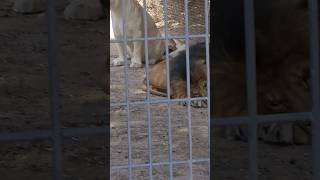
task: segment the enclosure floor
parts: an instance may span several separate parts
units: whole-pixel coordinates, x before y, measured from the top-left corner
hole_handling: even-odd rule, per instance
[[[147,105],[135,105],[130,107],[130,116],[131,138],[132,148],[131,152],[132,156],[132,163],[137,164],[149,163],[148,148],[148,109]],[[167,162],[169,157],[168,148],[168,106],[163,103],[161,104],[154,104],[150,105],[150,116],[152,144],[152,160],[154,163]],[[126,107],[113,107],[111,111],[111,166],[128,164],[128,144],[126,111]],[[188,160],[188,132],[187,107],[179,104],[174,104],[171,106],[172,140],[173,160]],[[208,159],[208,129],[207,108],[192,108],[192,129],[193,151],[193,159]],[[142,89],[142,83],[144,72],[144,68],[137,69],[129,69],[128,73],[129,101],[146,101],[146,94]],[[124,71],[124,66],[120,67],[111,67],[110,73],[111,77],[110,91],[111,102],[122,102],[125,100]],[[197,163],[193,168],[198,170],[193,172],[196,179],[208,179],[208,163]],[[155,166],[153,170],[154,179],[168,179],[168,166]],[[174,166],[174,177],[180,179],[186,179],[188,166],[184,165]],[[148,179],[148,168],[134,168],[133,175],[134,179]],[[113,179],[127,179],[128,171],[125,169],[121,171],[115,170],[112,174]],[[116,55],[116,50],[114,45],[111,45],[111,61]],[[163,99],[165,98],[151,95],[150,100]]]
[[[0,125],[0,132],[16,132],[38,130],[50,130],[51,124],[49,113],[48,84],[48,43],[48,32],[46,28],[46,18],[45,13],[24,15],[13,13],[9,0],[0,1]],[[104,126],[107,118],[107,97],[102,90],[102,82],[105,71],[106,51],[106,41],[103,34],[108,37],[106,19],[93,22],[83,21],[66,21],[63,17],[63,9],[68,1],[58,0],[58,33],[57,37],[58,45],[58,58],[60,70],[59,83],[60,107],[62,128],[77,127],[99,127]],[[39,141],[1,142],[0,147],[0,180],[19,180],[23,179],[38,180],[52,180],[52,141]],[[63,139],[63,175],[65,180],[93,180],[106,179],[106,156],[108,147],[105,137],[73,137]]]
[[[51,129],[51,123],[49,115],[47,56],[47,34],[44,14],[24,15],[19,15],[11,11],[7,4],[10,0],[0,1],[0,110],[1,132],[17,132],[25,130]],[[105,20],[93,22],[74,21],[70,22],[63,19],[62,9],[66,2],[60,0],[58,4],[58,31],[58,57],[60,64],[60,102],[62,127],[96,127],[103,126],[106,120],[107,112],[106,96],[102,91],[101,83],[105,69],[105,40],[101,33],[107,33],[107,27]],[[52,141],[36,141],[26,142],[1,142],[0,149],[0,170],[1,180],[19,180],[23,179],[42,180],[52,179]],[[63,175],[65,180],[102,180],[106,178],[106,155],[109,148],[104,137],[64,138],[63,145]],[[311,165],[310,146],[282,146],[259,143],[259,160],[260,180],[304,180],[311,179]],[[212,140],[214,144],[214,160],[215,180],[241,180],[247,178],[247,146],[245,142],[216,138]],[[132,153],[132,163],[149,163],[148,151],[147,106],[132,106],[130,110]],[[150,106],[152,134],[152,162],[162,162],[168,160],[167,108],[165,104]],[[111,165],[127,165],[128,143],[126,117],[124,108],[111,108]],[[188,156],[188,150],[187,107],[174,103],[171,110],[172,132],[172,147],[174,160],[186,160]],[[208,126],[206,109],[192,108],[192,123],[193,159],[208,158]],[[111,67],[111,101],[124,101],[124,82],[123,67]],[[145,100],[145,95],[141,88],[143,73],[143,69],[134,70],[129,69],[129,100]],[[193,165],[194,171],[194,179],[208,179],[208,164],[199,163]],[[153,170],[154,179],[168,179],[168,166],[155,166]],[[175,165],[173,171],[175,179],[185,180],[187,176],[187,165]],[[148,170],[133,168],[133,178],[139,180],[148,179]],[[122,171],[114,171],[112,175],[113,179],[126,180],[128,174],[126,168]],[[116,50],[111,46],[111,59],[115,57]],[[151,96],[153,99],[162,97]]]
[[[168,161],[169,156],[168,135],[168,106],[165,104],[150,104],[150,112],[151,136],[148,136],[148,105],[133,105],[129,107],[129,112],[131,140],[131,152],[132,164],[144,164],[149,162],[149,153],[148,138],[152,137],[152,151],[151,158],[154,163],[164,162]],[[259,179],[268,180],[288,180],[292,179],[299,180],[310,179],[311,175],[311,168],[310,146],[284,146],[267,144],[260,142],[258,147],[259,165]],[[241,180],[247,179],[248,173],[248,148],[246,142],[225,139],[217,137],[211,141],[214,143],[214,178],[217,180]],[[111,107],[111,165],[116,166],[120,165],[125,167],[128,163],[128,143],[127,114],[126,107]],[[177,161],[182,160],[188,160],[189,156],[187,107],[176,103],[171,105],[172,141],[172,159]],[[193,159],[204,159],[208,158],[208,131],[207,108],[191,108],[192,124],[192,155]],[[144,72],[144,68],[134,69],[128,69],[128,99],[131,101],[146,101],[146,94],[142,89],[142,83]],[[124,67],[111,67],[110,71],[111,77],[110,91],[111,102],[125,102],[125,80]],[[209,179],[209,167],[208,163],[195,163],[193,166],[193,176],[195,180]],[[173,175],[174,179],[186,180],[188,176],[188,164],[182,165],[173,165]],[[152,170],[154,179],[168,179],[169,168],[166,164],[161,166],[154,166]],[[149,170],[147,166],[143,168],[133,168],[132,173],[133,179],[142,180],[149,179]],[[112,179],[128,179],[128,169],[112,170]],[[112,43],[110,46],[110,56],[111,60],[117,57],[117,50]],[[165,98],[151,95],[150,100]]]

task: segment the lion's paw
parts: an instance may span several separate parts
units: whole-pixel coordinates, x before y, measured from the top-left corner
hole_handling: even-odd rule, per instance
[[[124,60],[121,58],[117,58],[113,60],[111,65],[114,66],[123,66],[124,64]]]
[[[130,65],[131,68],[139,68],[143,67],[143,64],[142,63],[134,62],[132,61]]]

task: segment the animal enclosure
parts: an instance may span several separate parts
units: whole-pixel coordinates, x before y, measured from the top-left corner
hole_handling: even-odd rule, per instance
[[[199,0],[163,0],[155,1],[139,0],[140,4],[150,3],[150,13],[159,29],[164,33],[162,37],[123,38],[111,40],[106,46],[107,29],[106,20],[90,21],[66,21],[63,17],[67,2],[63,0],[48,0],[47,11],[33,14],[21,14],[12,10],[12,0],[2,0],[0,4],[0,143],[0,170],[1,180],[19,180],[24,179],[41,180],[52,179],[56,180],[129,179],[182,179],[216,179],[285,180],[320,179],[320,144],[319,49],[318,0],[308,0],[308,14],[307,18],[309,30],[308,45],[310,42],[310,72],[308,90],[312,96],[310,111],[282,113],[278,103],[271,103],[278,111],[265,115],[258,114],[257,109],[259,107],[257,93],[259,87],[267,84],[259,84],[259,72],[256,66],[256,55],[266,53],[257,50],[254,36],[255,32],[253,3],[262,1],[244,0],[245,18],[244,25],[247,59],[240,70],[247,75],[239,81],[237,72],[227,66],[234,78],[223,72],[218,71],[220,66],[209,67],[216,59],[212,58],[213,47],[209,40],[213,35],[209,30],[210,14],[214,9],[213,1]],[[143,43],[145,49],[149,48],[147,41],[162,41],[166,42],[163,62],[166,66],[170,58],[168,44],[169,39],[176,39],[177,45],[186,44],[186,61],[190,61],[190,47],[193,42],[204,42],[206,49],[202,52],[205,56],[207,78],[206,97],[193,97],[191,73],[187,63],[186,69],[187,98],[170,98],[170,75],[166,82],[168,88],[164,97],[151,94],[150,82],[146,92],[143,88],[143,80],[151,77],[148,68],[154,67],[146,62],[144,68],[130,68],[127,60],[123,66],[106,67],[110,70],[110,94],[106,95],[100,85],[105,73],[105,61],[112,61],[119,56],[115,44],[120,43],[124,44],[136,41]],[[303,121],[312,122],[312,145],[286,145],[259,141],[259,124],[294,122],[298,123]],[[223,82],[231,82],[225,92],[234,91],[239,84],[247,87],[245,91],[249,113],[239,117],[213,117],[212,112],[216,111],[213,106],[212,81],[214,77],[222,77]],[[241,125],[248,129],[247,141],[230,139],[212,136],[221,127],[236,127]],[[223,104],[224,98],[234,105],[238,97],[223,95],[217,104]],[[110,131],[110,169],[111,175],[107,174],[109,164],[107,157],[109,146],[106,140]],[[193,107],[193,102],[206,102],[207,107]],[[219,106],[223,109],[233,110],[232,106]],[[302,42],[298,41],[298,50],[303,49]],[[285,79],[276,82],[281,85],[286,83]],[[147,16],[143,10],[142,20]],[[110,47],[110,56],[105,50]],[[170,66],[165,71],[169,75]],[[110,122],[105,118],[110,114]],[[300,82],[305,79],[298,77]],[[270,105],[265,102],[261,105]]]
[[[147,61],[144,68],[134,69],[128,67],[129,63],[125,62],[125,66],[111,67],[110,76],[110,82],[111,120],[110,124],[111,130],[110,146],[111,158],[111,179],[187,179],[192,176],[195,179],[209,179],[209,108],[194,108],[190,106],[193,101],[208,101],[208,97],[191,97],[190,93],[186,99],[171,99],[170,96],[162,97],[157,96],[150,93],[150,84],[146,84],[148,90],[146,92],[142,90],[144,73],[148,82],[150,76],[148,72],[152,65],[148,65]],[[118,52],[115,47],[115,43],[125,43],[138,42],[145,43],[144,48],[150,48],[146,42],[151,41],[165,41],[165,45],[164,62],[169,60],[168,40],[177,39],[185,44],[189,49],[189,42],[205,42],[206,48],[202,53],[206,55],[205,61],[209,61],[209,25],[208,21],[209,7],[209,2],[200,0],[190,2],[186,1],[147,1],[156,6],[150,6],[144,11],[157,16],[153,17],[157,26],[163,33],[163,37],[149,37],[145,33],[141,39],[127,38],[125,34],[119,39],[111,40],[110,47],[110,62],[118,56]],[[191,19],[196,16],[200,17],[198,22]],[[139,1],[142,6],[148,2],[146,1]],[[190,91],[190,80],[188,80],[188,88]],[[192,6],[192,2],[196,2],[197,6]],[[170,87],[170,79],[167,83],[167,87]],[[174,5],[180,9],[173,9]],[[133,20],[126,20],[125,24]],[[170,69],[163,69],[168,73]],[[187,71],[187,78],[191,72]],[[205,92],[209,92],[209,85]],[[180,16],[174,16],[173,12]],[[142,15],[146,19],[146,14]],[[192,30],[197,28],[197,32]],[[181,105],[185,102],[186,106]],[[206,71],[210,68],[207,66]]]
[[[108,145],[106,141],[108,130],[106,126],[108,103],[108,98],[103,91],[101,80],[104,80],[105,68],[107,55],[106,44],[108,26],[106,18],[93,21],[83,20],[66,20],[64,16],[64,10],[70,3],[64,0],[48,1],[49,14],[46,14],[46,6],[43,11],[25,14],[13,10],[14,1],[6,0],[0,2],[0,80],[0,119],[1,123],[0,134],[0,172],[2,180],[10,180],[31,179],[35,180],[54,179],[105,179],[106,173]],[[49,78],[49,68],[56,68],[60,70]],[[58,90],[52,104],[49,99],[52,94],[52,89]],[[50,110],[51,105],[58,107],[58,113]],[[48,63],[48,56],[53,63]],[[57,83],[49,87],[53,81]],[[52,117],[57,121],[53,124]],[[34,2],[28,0],[24,2]]]
[[[258,131],[261,124],[272,123],[279,123],[310,120],[310,115],[314,114],[316,120],[319,109],[317,104],[319,100],[318,93],[318,75],[313,76],[313,98],[314,113],[307,112],[297,113],[273,113],[266,115],[257,114],[256,78],[254,33],[253,18],[254,11],[252,1],[244,1],[245,17],[244,23],[246,51],[246,62],[242,71],[246,74],[245,83],[249,116],[222,118],[211,118],[209,126],[207,117],[215,110],[202,108],[194,108],[189,105],[183,106],[177,102],[181,100],[154,96],[141,90],[142,80],[145,72],[149,72],[147,63],[143,69],[130,69],[127,64],[123,67],[111,67],[111,179],[209,179],[209,174],[216,179],[268,179],[276,177],[280,179],[297,179],[314,177],[316,179],[317,175],[310,172],[312,159],[314,172],[318,172],[317,158],[313,159],[310,152],[311,146],[287,146],[282,148],[258,142]],[[209,37],[209,8],[209,2],[205,2],[203,6],[192,6],[191,4],[201,4],[201,1],[177,1],[170,5],[171,1],[161,1],[154,4],[162,5],[163,10],[160,17],[156,12],[156,22],[160,29],[164,27],[164,38],[152,37],[145,36],[139,39],[122,38],[117,40],[111,41],[111,60],[117,57],[117,50],[112,45],[116,43],[134,42],[135,40],[144,42],[147,49],[146,40],[173,39],[182,39],[183,43],[189,43],[183,38],[190,37],[189,41],[202,41],[207,42]],[[217,137],[211,140],[208,134],[218,126],[236,126],[244,124],[248,130],[248,144],[237,141],[231,141]],[[203,15],[205,24],[198,20],[199,24],[194,30],[190,30],[192,26],[190,20],[192,7],[200,8],[193,11]],[[210,91],[206,98],[187,98],[182,100],[188,102],[195,100],[210,100]],[[213,171],[210,171],[208,160],[210,151],[208,147],[209,143],[214,151],[210,158]],[[313,56],[313,69],[319,74],[317,56]],[[313,141],[314,155],[317,147],[317,141]],[[317,30],[311,31],[310,36],[317,36]],[[310,18],[310,24],[319,22],[314,19]],[[285,172],[278,170],[291,166]],[[211,79],[215,74],[211,66]],[[172,18],[177,17],[176,21],[170,21],[168,17]],[[314,2],[310,2],[309,8],[315,6]],[[314,120],[313,127],[315,127],[318,121]],[[213,64],[214,59],[210,59],[210,65]],[[263,163],[257,164],[258,159]],[[210,46],[210,53],[214,51]],[[317,50],[310,52],[317,54]],[[156,11],[160,8],[151,8]],[[165,17],[162,23],[161,16]],[[317,134],[312,138],[317,139]],[[182,8],[184,12],[179,14]],[[147,3],[143,0],[142,5]],[[204,28],[205,36],[202,35]],[[261,151],[257,152],[258,146]],[[315,14],[309,16],[314,18]],[[208,77],[207,82],[211,82]]]

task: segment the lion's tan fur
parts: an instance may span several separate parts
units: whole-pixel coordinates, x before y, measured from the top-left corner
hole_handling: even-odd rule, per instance
[[[122,40],[125,32],[128,39],[137,38],[144,38],[144,10],[139,3],[135,0],[123,0],[125,1],[117,0],[110,0],[110,7],[112,20],[112,24],[115,37],[115,39]],[[127,50],[128,54],[131,58],[131,62],[130,67],[142,67],[145,60],[144,45],[144,41],[137,41],[132,43],[128,43]],[[162,58],[164,51],[164,42],[160,40],[152,40],[148,42],[148,54],[149,64],[153,64]],[[154,21],[151,16],[147,12],[147,33],[148,37],[161,37],[161,33],[157,28]],[[124,49],[121,43],[117,43],[119,53],[119,57],[112,62],[113,65],[123,65],[125,57],[124,56]],[[123,21],[127,22],[123,29]],[[125,7],[125,12],[122,12],[122,7]],[[121,2],[125,2],[126,3],[122,6]]]

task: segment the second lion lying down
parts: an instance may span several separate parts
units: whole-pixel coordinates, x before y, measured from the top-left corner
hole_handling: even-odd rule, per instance
[[[207,97],[207,81],[206,64],[205,43],[198,43],[190,46],[189,51],[190,77],[190,97]],[[182,49],[177,51],[173,53],[173,57],[169,57],[170,89],[170,94],[171,98],[176,99],[180,99],[187,98],[187,81],[186,58],[186,51]],[[149,74],[150,93],[162,96],[167,96],[167,81],[166,61],[164,60],[150,67]],[[205,101],[192,101],[191,104],[192,106],[203,107],[207,106]],[[146,76],[143,81],[144,83],[144,90],[146,90]]]
[[[303,59],[291,58],[283,59],[279,62],[266,65],[261,69],[257,69],[257,100],[258,105],[257,109],[259,115],[272,113],[299,112],[304,112],[309,110],[310,99],[308,89],[308,61]],[[215,59],[212,71],[210,92],[211,100],[211,112],[213,118],[229,117],[246,116],[247,112],[247,106],[245,64],[239,61],[230,59],[226,56],[221,60]],[[265,141],[270,142],[285,143],[306,144],[310,142],[310,124],[297,122],[284,124],[276,123],[259,125],[258,136]],[[190,46],[190,97],[207,97],[207,82],[205,54],[205,43],[200,43]],[[187,98],[186,53],[184,50],[176,53],[177,55],[170,58],[170,96],[172,99],[183,98]],[[166,72],[166,62],[163,61],[150,67],[149,78],[150,92],[157,95],[167,96]],[[234,138],[246,139],[247,135],[246,128],[240,126],[236,126],[224,131],[222,127],[221,135]],[[207,107],[206,101],[196,101],[190,105],[200,107]],[[146,77],[144,83],[146,86]]]

